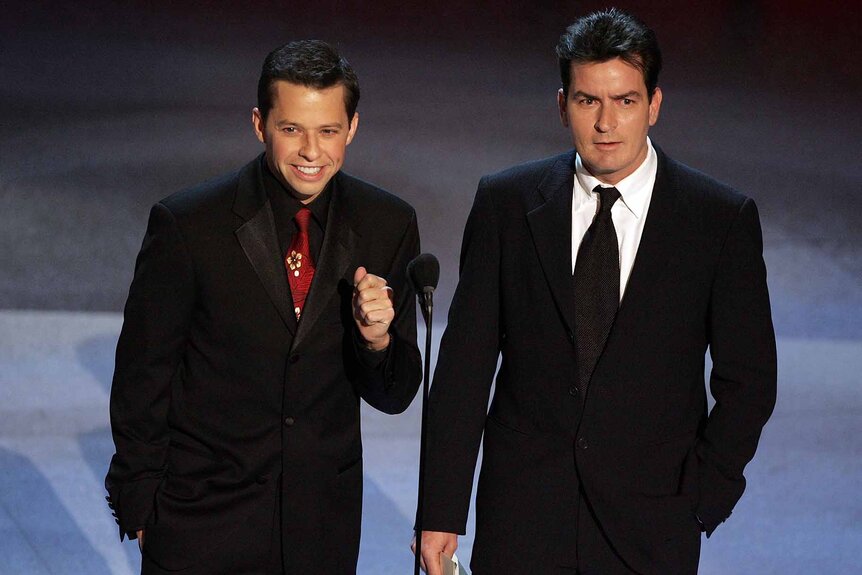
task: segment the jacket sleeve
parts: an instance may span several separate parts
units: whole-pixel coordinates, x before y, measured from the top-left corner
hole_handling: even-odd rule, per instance
[[[357,382],[360,395],[368,404],[385,413],[392,414],[401,413],[410,405],[422,380],[421,358],[417,344],[416,307],[416,296],[407,278],[406,271],[408,263],[419,254],[420,242],[415,212],[413,212],[404,232],[387,276],[387,282],[394,292],[395,319],[390,329],[390,343],[387,349],[381,352],[370,352],[362,347],[358,330],[354,330],[354,349],[358,360],[359,372]]]
[[[730,228],[720,255],[712,289],[708,328],[710,351],[713,363],[710,379],[710,389],[715,401],[696,449],[700,473],[700,495],[697,513],[708,535],[729,516],[745,487],[744,467],[753,458],[763,427],[771,414],[776,400],[777,380],[776,348],[762,250],[762,236],[757,209],[753,201],[746,198]]]
[[[146,234],[136,262],[134,275],[124,312],[124,321],[118,344],[110,400],[111,428],[116,451],[111,461],[105,483],[120,529],[120,538],[143,528],[153,509],[155,493],[164,473],[168,443],[168,412],[171,394],[171,380],[182,358],[194,302],[194,279],[190,256],[172,213],[163,204],[156,204],[151,210]]]
[[[487,414],[487,407],[500,349],[500,235],[487,180],[483,179],[480,183],[465,229],[461,252],[459,282],[450,309],[447,328],[443,336],[429,403],[422,529],[465,534],[476,462]]]

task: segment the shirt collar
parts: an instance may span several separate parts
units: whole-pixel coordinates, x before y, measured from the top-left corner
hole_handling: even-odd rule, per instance
[[[648,151],[647,156],[640,166],[631,174],[619,182],[615,186],[620,193],[622,202],[635,217],[639,219],[644,212],[648,200],[650,196],[650,182],[654,182],[657,169],[657,155],[649,138],[647,138]],[[589,173],[583,164],[581,157],[577,153],[575,162],[576,180],[574,195],[574,203],[576,208],[593,199],[594,194],[593,189],[598,185],[607,186]]]

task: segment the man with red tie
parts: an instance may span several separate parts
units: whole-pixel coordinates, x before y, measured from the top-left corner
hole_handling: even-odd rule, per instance
[[[142,551],[142,573],[313,573],[355,574],[359,542],[362,489],[362,457],[359,398],[385,413],[400,413],[411,403],[421,378],[413,294],[406,280],[406,264],[420,251],[415,212],[408,204],[376,187],[341,172],[346,150],[358,128],[359,85],[353,69],[332,47],[318,40],[289,43],[266,56],[251,121],[266,151],[239,170],[164,199],[153,207],[125,310],[111,395],[111,424],[116,450],[105,483],[123,536],[138,538]]]

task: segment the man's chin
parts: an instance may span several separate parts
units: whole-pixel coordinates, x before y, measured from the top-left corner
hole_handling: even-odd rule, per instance
[[[329,180],[316,183],[312,187],[308,182],[296,181],[289,181],[290,187],[296,199],[304,203],[310,202],[318,196],[326,187]]]
[[[605,162],[588,164],[585,161],[584,166],[590,174],[600,180],[601,180],[605,177],[615,174],[620,169],[615,165],[611,165]]]

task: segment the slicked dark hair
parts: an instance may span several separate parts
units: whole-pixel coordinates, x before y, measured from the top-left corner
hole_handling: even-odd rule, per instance
[[[559,62],[563,91],[567,97],[571,79],[571,63],[604,62],[615,58],[619,58],[638,69],[643,75],[649,100],[651,100],[658,82],[658,78],[662,63],[662,59],[655,33],[642,22],[633,16],[614,7],[592,13],[579,19],[569,26],[561,37],[556,49]]]
[[[348,118],[351,122],[357,108],[360,96],[360,90],[357,77],[347,60],[340,56],[336,49],[327,43],[319,40],[301,40],[288,43],[274,50],[267,55],[264,61],[258,85],[258,107],[264,120],[272,106],[272,89],[274,82],[280,80],[320,90],[338,85],[345,87],[345,105]]]

